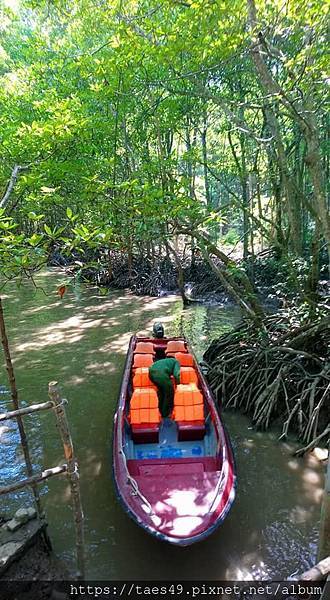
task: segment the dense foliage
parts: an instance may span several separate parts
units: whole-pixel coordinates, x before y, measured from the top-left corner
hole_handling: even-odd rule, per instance
[[[96,269],[112,271],[112,252],[125,253],[130,274],[135,256],[144,256],[153,263],[167,253],[179,267],[183,252],[191,251],[193,261],[196,247],[225,287],[249,314],[257,318],[261,311],[253,292],[255,255],[263,249],[273,248],[277,263],[290,270],[291,283],[314,305],[320,265],[327,262],[330,233],[325,184],[329,170],[325,103],[327,6],[318,0],[296,0],[261,2],[250,0],[66,0],[0,0],[0,112],[1,132],[0,161],[0,246],[2,271],[8,277],[44,264],[55,249],[74,257],[80,267],[87,260],[97,260]],[[245,263],[238,267],[224,242],[240,246]],[[305,264],[303,281],[295,282],[300,263]]]

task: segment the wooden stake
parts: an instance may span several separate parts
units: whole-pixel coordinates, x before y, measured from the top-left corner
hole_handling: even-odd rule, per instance
[[[12,401],[15,410],[17,411],[20,409],[16,384],[14,371],[12,363],[8,340],[6,332],[2,301],[0,297],[0,327],[1,341],[4,352]],[[28,443],[23,422],[21,416],[19,413],[16,417],[22,446],[26,465],[26,470],[30,479],[33,475],[33,470],[30,456]],[[43,515],[38,488],[36,483],[31,484],[38,516],[40,519]]]
[[[326,477],[324,493],[322,505],[321,510],[321,516],[320,531],[319,542],[318,559],[321,560],[330,557],[330,444],[329,443],[328,461]],[[329,573],[330,571],[330,565],[329,567]]]
[[[67,471],[70,482],[72,502],[73,508],[76,532],[76,548],[78,575],[78,579],[84,579],[85,575],[84,529],[84,518],[81,499],[78,468],[78,464],[74,454],[73,446],[66,414],[63,405],[63,401],[60,396],[57,382],[49,382],[49,396],[54,404],[54,409],[56,416],[59,430],[62,440],[64,449],[64,453],[67,463]]]

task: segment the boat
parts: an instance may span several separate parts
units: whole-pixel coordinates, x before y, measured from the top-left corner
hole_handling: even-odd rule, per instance
[[[133,520],[147,532],[160,540],[181,546],[186,546],[202,540],[214,532],[227,516],[235,497],[236,480],[234,456],[228,435],[222,422],[213,397],[193,352],[186,339],[182,337],[158,338],[133,336],[130,340],[116,412],[114,418],[113,441],[113,474],[117,496],[123,508]],[[171,418],[162,419],[158,409],[157,391],[149,376],[149,368],[153,361],[173,355],[180,363],[180,384],[175,387],[174,408]]]

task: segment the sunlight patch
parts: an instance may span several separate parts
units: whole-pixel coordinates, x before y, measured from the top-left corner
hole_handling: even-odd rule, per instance
[[[173,525],[171,531],[171,535],[188,536],[192,534],[202,523],[202,519],[199,517],[186,516],[184,517],[179,517],[173,520]]]

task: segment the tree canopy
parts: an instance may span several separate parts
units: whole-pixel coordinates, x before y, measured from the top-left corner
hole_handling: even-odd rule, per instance
[[[1,139],[0,152],[1,260],[5,276],[17,269],[30,269],[46,260],[56,244],[65,254],[100,248],[125,252],[129,258],[135,253],[150,253],[150,247],[170,245],[180,234],[194,246],[194,239],[204,253],[223,262],[223,274],[230,285],[247,283],[218,245],[227,237],[242,241],[245,261],[264,248],[274,248],[278,260],[306,260],[311,279],[318,280],[320,253],[330,246],[330,227],[326,190],[329,162],[326,152],[328,138],[326,104],[327,91],[326,58],[327,5],[319,0],[296,0],[260,2],[253,0],[52,0],[0,0],[0,105]]]

